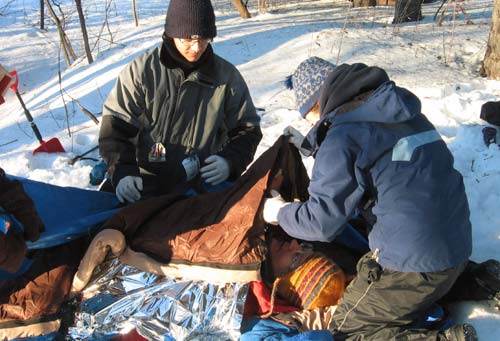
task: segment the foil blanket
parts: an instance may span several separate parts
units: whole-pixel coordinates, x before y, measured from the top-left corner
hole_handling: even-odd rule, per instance
[[[68,335],[73,340],[98,340],[108,339],[119,334],[126,334],[135,328],[140,335],[150,340],[238,340],[244,305],[249,285],[236,283],[212,284],[205,281],[178,280],[141,271],[136,268],[122,264],[117,258],[104,263],[96,269],[92,279],[84,290],[81,305],[75,315],[75,324],[69,328]]]

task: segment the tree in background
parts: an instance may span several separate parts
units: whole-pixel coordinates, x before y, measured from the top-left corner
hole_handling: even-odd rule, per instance
[[[137,28],[138,26],[138,18],[136,8],[136,0],[132,0],[132,9],[135,25]]]
[[[233,5],[236,7],[241,17],[242,18],[247,19],[251,17],[251,16],[246,6],[244,5],[242,0],[232,0]]]
[[[87,59],[89,64],[93,63],[93,59],[89,44],[88,36],[85,21],[85,17],[82,9],[82,5],[81,0],[75,0],[75,2],[78,13],[80,23],[83,39],[84,47],[86,54]]]
[[[397,0],[395,6],[395,11],[394,18],[392,23],[395,24],[403,23],[405,22],[420,21],[422,17],[421,10],[422,5],[423,1],[421,0]]]
[[[53,8],[49,0],[45,0],[45,3],[50,14],[55,23],[58,30],[61,45],[66,64],[69,67],[72,63],[71,59],[74,61],[77,57],[71,45],[70,41],[65,32],[65,17],[63,12],[58,5],[55,6],[59,8],[61,14],[61,18],[58,17]]]
[[[481,75],[485,76],[491,79],[495,79],[500,80],[500,0],[494,0],[494,4],[492,18],[492,23],[488,42],[485,56],[482,64],[481,71]]]
[[[267,11],[267,5],[268,0],[258,0],[258,7],[259,13],[266,13]]]
[[[40,0],[40,30],[44,30],[44,23],[45,15],[44,4],[44,0]]]
[[[360,7],[379,6],[392,6],[395,4],[396,0],[351,0],[349,1],[353,2],[353,7]]]

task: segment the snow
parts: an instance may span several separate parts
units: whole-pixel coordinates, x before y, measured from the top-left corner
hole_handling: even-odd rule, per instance
[[[337,64],[360,62],[384,68],[396,83],[413,91],[422,101],[424,114],[433,122],[455,157],[455,168],[462,173],[470,205],[474,247],[471,259],[481,261],[491,258],[499,259],[500,239],[500,148],[496,145],[484,146],[481,130],[488,124],[479,118],[481,105],[486,101],[500,101],[500,82],[481,78],[478,73],[485,51],[490,28],[493,4],[491,0],[465,0],[464,6],[472,25],[468,25],[462,13],[457,14],[455,21],[451,20],[451,6],[447,10],[447,18],[440,27],[432,20],[439,3],[423,5],[424,21],[392,26],[393,8],[387,7],[349,9],[346,1],[322,0],[293,5],[265,14],[252,13],[253,18],[244,21],[235,12],[216,10],[218,35],[213,44],[215,52],[235,64],[246,79],[256,106],[266,110],[261,112],[264,136],[257,153],[261,153],[271,145],[287,125],[292,125],[304,133],[310,128],[295,109],[293,93],[284,87],[283,81],[303,59],[315,55]],[[103,21],[104,6],[110,1],[88,0],[83,2],[95,60],[92,65],[87,64],[81,44],[79,23],[71,0],[62,1],[62,7],[70,11],[67,32],[80,58],[68,69],[59,50],[58,32],[50,18],[46,20],[47,31],[38,30],[38,0],[9,1],[0,0],[0,62],[7,70],[18,70],[22,96],[44,138],[58,137],[68,153],[31,155],[39,145],[13,92],[9,92],[0,108],[0,165],[8,173],[58,185],[94,189],[89,183],[89,173],[95,161],[85,160],[69,165],[69,159],[97,145],[98,127],[78,108],[73,99],[100,118],[101,107],[119,71],[131,60],[160,42],[167,5],[164,0],[138,1],[139,27],[134,26],[129,0],[112,0],[108,17],[109,27],[102,30],[101,39],[96,43]],[[453,306],[453,314],[458,321],[467,321],[477,327],[480,340],[500,340],[500,314],[485,302],[463,302]],[[304,159],[307,168],[311,170],[313,159]],[[96,158],[97,151],[87,155]],[[61,73],[61,85],[58,79],[59,69]]]

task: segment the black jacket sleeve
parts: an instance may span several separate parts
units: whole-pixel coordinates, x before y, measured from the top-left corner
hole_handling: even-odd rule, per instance
[[[115,188],[119,181],[126,176],[139,176],[139,170],[136,159],[136,147],[133,140],[138,133],[138,129],[132,125],[114,116],[108,115],[103,116],[99,136],[99,146],[100,154],[108,166],[108,170],[111,175],[112,184]]]
[[[230,164],[231,173],[230,174],[229,180],[234,180],[240,176],[253,159],[255,153],[258,145],[262,137],[262,133],[260,127],[257,125],[250,125],[246,126],[241,126],[229,132],[229,140],[220,153],[217,153],[226,159]]]

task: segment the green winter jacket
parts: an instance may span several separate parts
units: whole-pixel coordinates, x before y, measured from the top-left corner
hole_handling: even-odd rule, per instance
[[[262,135],[259,124],[260,119],[256,112],[246,84],[236,67],[215,54],[208,61],[185,77],[182,68],[168,68],[163,61],[167,57],[163,45],[138,57],[122,70],[103,107],[103,119],[99,137],[100,153],[109,167],[113,185],[117,185],[120,179],[128,175],[142,176],[147,187],[148,180],[152,179],[156,195],[189,188],[182,162],[187,156],[194,154],[198,156],[202,166],[205,158],[213,154],[221,155],[229,162],[231,170],[230,180],[237,178],[246,168],[252,160]],[[155,161],[151,156],[159,146],[165,148],[164,156]]]

